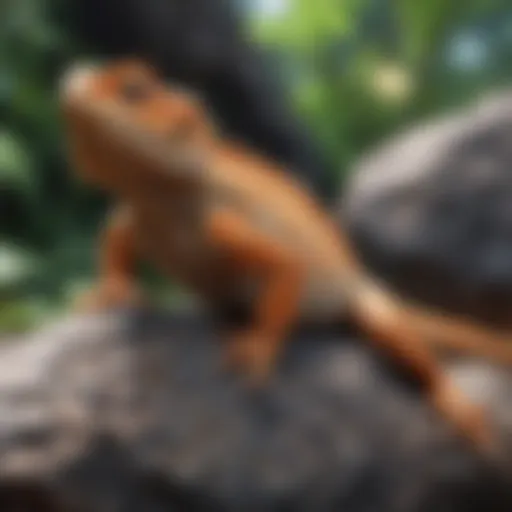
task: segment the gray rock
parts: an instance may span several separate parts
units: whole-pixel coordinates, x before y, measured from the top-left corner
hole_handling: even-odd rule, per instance
[[[499,472],[471,453],[429,409],[416,391],[363,342],[343,328],[297,332],[280,368],[266,392],[250,393],[234,375],[220,372],[221,348],[207,319],[196,312],[174,316],[154,312],[135,311],[92,317],[73,318],[0,348],[0,511],[145,511],[252,511],[443,512],[511,511],[512,504],[511,487],[503,467]],[[512,416],[511,377],[487,367],[460,364],[451,370],[469,394],[492,410],[508,464],[512,470]]]
[[[403,293],[428,304],[432,304],[453,312],[471,315],[486,321],[512,326],[512,190],[512,92],[506,91],[486,97],[478,103],[440,119],[429,120],[393,137],[362,159],[355,169],[342,200],[341,215],[367,265]]]

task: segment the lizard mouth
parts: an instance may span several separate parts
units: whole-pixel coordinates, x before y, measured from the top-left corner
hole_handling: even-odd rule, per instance
[[[86,93],[90,90],[90,87],[97,75],[98,66],[92,63],[78,63],[71,66],[62,74],[58,87],[59,95],[64,104],[72,103],[76,100],[83,98]]]

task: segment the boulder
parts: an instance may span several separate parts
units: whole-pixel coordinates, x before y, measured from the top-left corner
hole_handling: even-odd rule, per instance
[[[473,454],[428,407],[417,389],[346,327],[296,331],[281,365],[268,387],[258,392],[243,386],[238,376],[221,371],[222,347],[208,318],[199,311],[175,314],[141,310],[68,318],[0,348],[0,511],[5,512],[24,511],[143,512],[180,511],[256,511],[435,512],[509,511],[512,507],[510,472],[512,468],[512,417],[511,376],[486,366],[459,362],[449,368],[469,395],[488,406],[503,444],[504,465],[498,469]]]
[[[389,139],[363,157],[355,167],[341,199],[340,216],[353,238],[363,260],[373,271],[410,298],[459,314],[472,316],[488,322],[508,327],[512,325],[512,188],[512,91],[503,91],[485,97],[475,104],[442,117],[423,122]]]

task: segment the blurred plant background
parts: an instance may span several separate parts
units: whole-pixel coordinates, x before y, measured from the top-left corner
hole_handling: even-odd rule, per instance
[[[326,154],[335,162],[341,181],[353,162],[365,149],[408,123],[465,103],[484,91],[510,83],[512,75],[512,5],[508,0],[296,0],[239,0],[239,6],[246,15],[251,37],[268,51],[275,72],[279,73],[293,97],[297,110],[312,128]],[[79,52],[86,52],[54,15],[66,0],[0,0],[0,332],[25,329],[63,312],[77,292],[84,288],[93,273],[94,240],[104,211],[105,199],[76,182],[68,171],[55,89],[55,78],[63,64]]]

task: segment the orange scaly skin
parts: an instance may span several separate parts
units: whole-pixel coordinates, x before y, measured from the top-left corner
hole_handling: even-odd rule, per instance
[[[228,362],[245,371],[254,382],[263,382],[269,377],[282,350],[290,327],[299,317],[315,321],[332,321],[349,316],[369,337],[370,342],[407,368],[424,386],[431,404],[466,437],[482,449],[492,445],[492,435],[480,410],[463,397],[442,370],[430,344],[488,358],[500,363],[512,364],[512,345],[506,345],[511,333],[502,333],[414,306],[380,285],[360,264],[345,234],[294,179],[260,156],[230,143],[217,134],[203,107],[184,92],[165,86],[147,67],[135,62],[124,62],[99,68],[77,67],[64,76],[61,94],[73,160],[81,177],[117,197],[120,205],[108,223],[101,249],[101,279],[91,298],[95,307],[110,307],[138,298],[134,266],[141,257],[209,301],[222,304],[233,299],[253,305],[253,324],[244,332],[233,335],[226,354]]]

